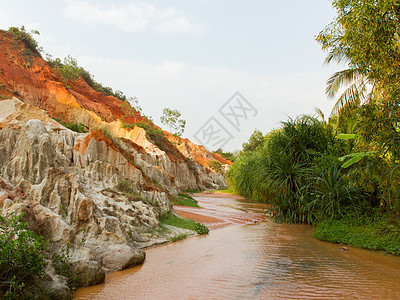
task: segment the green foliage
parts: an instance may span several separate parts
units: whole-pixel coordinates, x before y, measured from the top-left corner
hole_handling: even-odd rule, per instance
[[[69,54],[68,56],[64,58],[63,63],[60,58],[52,59],[48,56],[48,62],[51,67],[61,76],[62,81],[66,84],[68,84],[71,80],[78,79],[80,75],[81,69],[77,64],[77,60],[72,57]]]
[[[349,185],[346,175],[341,174],[339,167],[334,165],[330,167],[320,176],[315,177],[315,189],[312,193],[314,199],[310,201],[309,206],[313,206],[313,212],[315,215],[315,221],[326,220],[343,217],[350,211],[356,213],[361,211],[360,200],[363,195],[363,193],[354,188]]]
[[[218,173],[222,171],[222,163],[218,162],[220,161],[215,160],[212,160],[208,161],[208,166],[216,172]]]
[[[176,147],[171,143],[169,142],[165,136],[163,131],[160,129],[154,126],[154,124],[150,121],[146,123],[139,122],[132,124],[123,122],[122,120],[122,127],[125,128],[130,128],[132,129],[136,126],[144,129],[150,137],[160,149],[168,153],[170,151],[169,146]]]
[[[12,214],[6,217],[0,215],[0,296],[6,299],[19,299],[28,296],[29,287],[33,286],[34,280],[41,278],[44,274],[45,260],[45,256],[44,252],[46,248],[46,244],[44,239],[34,234],[32,231],[28,230],[27,223],[22,220],[24,214],[18,215]]]
[[[76,132],[83,133],[87,133],[89,128],[88,126],[87,126],[82,123],[66,122],[68,123],[64,123],[64,126],[69,129]]]
[[[239,194],[252,199],[265,202],[271,202],[270,213],[274,219],[280,222],[295,223],[303,222],[312,223],[328,218],[338,218],[349,210],[353,211],[358,208],[358,201],[362,192],[350,186],[347,178],[337,166],[339,159],[346,152],[345,141],[338,140],[333,134],[332,128],[325,123],[309,116],[304,116],[282,123],[282,128],[267,134],[263,145],[258,146],[259,151],[252,151],[242,152],[229,171],[227,177],[231,188]]]
[[[125,102],[121,106],[122,110],[125,111],[125,115],[122,116],[121,119],[123,122],[126,117],[133,117],[134,119],[134,123],[136,123],[137,118],[138,114],[140,114],[142,110],[138,102],[138,100],[136,97],[127,99],[125,98]],[[116,91],[119,92],[121,91]]]
[[[395,94],[397,100],[384,103],[366,105],[360,108],[360,118],[358,123],[357,132],[363,140],[370,145],[382,155],[386,155],[389,159],[400,160],[400,150],[398,146],[400,139],[400,109],[398,99],[397,101],[399,95]]]
[[[182,233],[174,235],[171,239],[171,242],[175,242],[183,239],[187,237],[188,235],[184,233]]]
[[[249,141],[242,144],[243,151],[246,152],[251,151],[255,151],[260,150],[264,143],[264,137],[261,131],[255,129],[251,136],[250,135]]]
[[[65,127],[73,131],[81,133],[87,133],[89,129],[89,127],[82,123],[68,122],[63,122],[61,119],[57,118],[52,118],[56,121],[61,124]]]
[[[41,49],[39,47],[37,42],[33,36],[34,35],[39,35],[40,33],[36,30],[31,30],[30,32],[26,31],[25,27],[21,26],[20,28],[16,27],[9,27],[8,32],[12,34],[15,41],[22,42],[29,51],[28,55],[34,55],[40,57],[41,57],[40,53]]]
[[[314,233],[314,237],[329,242],[346,244],[357,247],[364,248],[371,250],[380,250],[391,254],[400,255],[400,227],[391,223],[384,219],[380,219],[371,221],[371,218],[365,216],[361,218],[353,218],[349,217],[339,220],[324,221],[319,223]]]
[[[197,223],[199,222],[195,223],[195,227],[194,227],[196,232],[200,235],[204,235],[209,233],[209,228],[205,225],[202,223]]]
[[[60,252],[59,253],[55,253],[53,257],[54,266],[57,274],[62,276],[69,277],[70,267],[69,263],[70,257],[70,244],[68,243],[63,247],[62,247]]]
[[[337,18],[318,35],[317,40],[328,53],[326,60],[327,64],[333,61],[346,63],[348,68],[333,75],[328,81],[327,92],[328,96],[333,97],[345,86],[345,92],[338,98],[333,110],[339,116],[338,121],[339,127],[346,119],[357,116],[358,133],[361,139],[369,143],[373,143],[375,148],[383,153],[388,153],[399,159],[397,143],[400,137],[398,128],[399,116],[399,90],[398,78],[400,74],[400,35],[400,3],[396,0],[333,0],[333,6],[337,12]]]
[[[348,154],[338,159],[343,162],[345,162],[342,164],[342,168],[347,168],[358,162],[363,158],[374,154],[377,153],[374,151],[370,151],[366,152],[359,152]],[[346,160],[347,159],[349,160]]]
[[[124,102],[128,102],[138,110],[136,111],[141,111],[141,109],[135,96],[134,98],[126,96],[122,91],[116,90],[115,93],[111,87],[104,86],[100,83],[95,81],[94,76],[88,71],[81,67],[79,73],[81,77],[85,80],[87,84],[95,90],[102,93],[107,96],[113,96]]]
[[[198,203],[194,198],[187,194],[181,193],[179,193],[178,197],[174,197],[173,201],[173,205],[174,204],[182,206],[199,207]]]
[[[209,233],[209,229],[204,224],[196,222],[193,220],[188,219],[179,217],[177,215],[170,213],[163,215],[160,220],[161,224],[169,225],[181,228],[189,229],[195,231],[200,235]]]
[[[71,258],[70,248],[70,244],[68,241],[65,246],[61,247],[61,250],[53,255],[53,263],[57,274],[66,277],[68,286],[73,290],[74,290],[78,287],[83,285],[86,283],[80,282],[78,280],[78,275],[73,272],[72,266],[70,262]]]
[[[163,111],[163,115],[160,117],[161,123],[169,127],[172,133],[177,136],[181,136],[184,131],[186,123],[186,121],[182,119],[180,119],[181,115],[181,113],[176,109],[164,108]]]
[[[328,51],[329,54],[328,58],[348,62],[350,67],[359,70],[360,73],[365,74],[371,79],[383,82],[390,80],[394,80],[400,69],[399,52],[400,54],[400,39],[399,34],[400,24],[399,17],[400,15],[399,4],[397,0],[333,0],[332,3],[337,12],[337,18],[320,33],[317,38],[324,50]]]
[[[235,162],[234,161],[236,157],[236,154],[232,152],[225,152],[220,148],[213,152],[218,154],[220,155],[224,158],[231,161],[231,162]]]

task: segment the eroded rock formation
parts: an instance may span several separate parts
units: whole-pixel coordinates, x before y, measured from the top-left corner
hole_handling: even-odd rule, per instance
[[[7,32],[0,31],[0,98],[0,210],[3,215],[23,212],[30,228],[48,240],[50,254],[58,253],[69,244],[73,272],[78,275],[77,284],[88,285],[103,282],[106,270],[120,270],[140,263],[145,259],[144,246],[167,241],[168,237],[159,236],[150,230],[158,226],[160,216],[173,210],[170,199],[177,195],[179,191],[189,189],[213,189],[226,187],[224,175],[208,168],[207,160],[216,160],[227,165],[231,163],[218,156],[209,152],[203,147],[164,132],[169,140],[154,141],[144,129],[136,126],[129,129],[123,128],[121,120],[124,113],[119,99],[95,91],[81,78],[70,83],[68,88],[41,57],[31,57],[29,65],[21,54],[24,46],[13,47],[12,39]],[[51,258],[46,267],[49,288],[55,296],[68,295],[68,288],[64,279],[56,274]],[[85,124],[89,129],[89,133],[79,133],[69,130],[53,119],[55,117],[67,121]],[[170,228],[169,235],[183,232],[179,229]],[[135,121],[146,120],[144,116],[136,115]]]

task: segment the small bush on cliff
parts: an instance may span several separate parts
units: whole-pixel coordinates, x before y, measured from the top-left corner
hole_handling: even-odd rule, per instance
[[[68,122],[63,122],[61,119],[57,118],[52,118],[56,121],[61,124],[65,127],[73,131],[81,133],[87,133],[89,129],[89,127],[82,123]]]
[[[225,152],[220,148],[215,151],[212,153],[216,153],[220,155],[224,158],[231,161],[232,162],[234,162],[236,157],[237,157],[238,154],[233,152]]]
[[[44,253],[46,246],[44,238],[38,236],[28,229],[26,222],[22,221],[23,214],[19,215],[12,214],[6,217],[0,216],[0,298],[9,299],[31,298],[40,297],[37,292],[32,289],[40,289],[33,284],[36,279],[40,278],[44,275],[45,259]]]
[[[142,128],[146,131],[149,136],[162,151],[168,152],[171,150],[167,148],[169,145],[173,147],[176,147],[171,143],[169,141],[165,136],[163,131],[153,126],[151,120],[147,123],[138,122],[133,124],[127,123],[126,123],[122,120],[121,120],[123,125],[121,126],[124,128],[132,129],[136,126]]]
[[[218,173],[222,171],[222,165],[219,161],[215,160],[210,160],[208,163],[209,167],[214,170],[214,171]]]
[[[63,63],[60,58],[52,59],[51,56],[47,58],[47,60],[50,66],[61,76],[61,80],[66,84],[68,84],[71,80],[76,79],[78,79],[81,71],[81,68],[77,65],[77,60],[69,55],[68,56],[64,58]]]
[[[64,126],[73,131],[81,133],[87,133],[89,128],[89,127],[81,123],[68,122],[64,124]]]
[[[25,27],[21,25],[21,28],[15,27],[9,27],[8,32],[12,34],[14,39],[14,40],[23,42],[26,48],[30,50],[32,54],[41,57],[40,53],[41,49],[39,47],[37,42],[34,38],[33,35],[39,35],[39,32],[36,30],[31,30],[30,32],[26,31]]]

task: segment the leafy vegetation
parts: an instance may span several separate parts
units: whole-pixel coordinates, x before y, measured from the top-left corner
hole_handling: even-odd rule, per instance
[[[265,135],[256,130],[243,148],[227,176],[232,189],[243,196],[271,203],[270,213],[276,221],[292,223],[310,223],[316,225],[315,236],[320,239],[399,254],[400,178],[400,158],[399,145],[400,135],[399,86],[398,82],[400,58],[400,6],[397,0],[332,0],[333,6],[337,11],[338,17],[318,35],[317,40],[328,53],[326,63],[337,62],[346,64],[347,68],[328,79],[326,92],[329,97],[339,97],[327,122],[321,111],[317,111],[319,117],[303,116],[283,122],[281,127]]]
[[[80,66],[79,74],[86,82],[87,84],[95,90],[102,93],[107,96],[113,96],[124,102],[128,102],[138,110],[136,111],[141,111],[138,101],[136,97],[129,97],[119,90],[113,91],[112,87],[105,86],[95,80],[93,75],[88,71],[81,67]]]
[[[12,214],[6,217],[0,215],[0,294],[1,298],[10,299],[33,298],[39,298],[43,291],[34,283],[44,275],[46,241],[41,237],[28,230],[27,223],[22,220],[23,215],[18,215]]]
[[[34,35],[40,35],[39,31],[35,30],[31,30],[30,32],[26,31],[25,27],[21,26],[20,28],[16,27],[9,27],[8,32],[12,34],[15,41],[18,42],[22,42],[28,50],[29,51],[28,55],[32,55],[36,56],[41,57],[40,52],[42,51],[39,47],[37,42],[33,36]],[[17,46],[16,42],[14,46]]]
[[[77,60],[69,55],[68,56],[64,58],[63,63],[60,58],[53,59],[50,57],[48,57],[48,62],[51,67],[59,74],[60,74],[62,81],[66,84],[68,84],[71,80],[78,79],[80,75],[80,72],[81,68],[77,65]]]
[[[222,163],[218,162],[220,161],[214,160],[209,160],[208,162],[208,166],[216,172],[217,172],[217,173],[222,171]]]
[[[364,216],[362,219],[356,218],[356,222],[349,217],[341,220],[324,221],[319,224],[314,233],[314,236],[319,239],[335,243],[343,243],[358,247],[376,251],[379,250],[384,251],[391,254],[400,255],[400,229],[386,220],[376,220],[372,221]]]
[[[131,123],[127,123],[122,120],[121,120],[123,125],[121,126],[124,128],[128,128],[132,129],[136,126],[142,128],[146,131],[149,136],[162,151],[169,152],[170,150],[168,146],[176,147],[165,137],[165,136],[163,131],[155,126],[152,122],[153,121],[149,120],[145,123],[141,122]]]
[[[199,207],[198,202],[191,196],[187,194],[181,193],[179,193],[178,197],[174,197],[173,202],[172,200],[173,204],[174,204],[182,206]]]
[[[163,111],[163,115],[160,117],[161,123],[169,127],[172,133],[177,136],[181,136],[184,131],[186,123],[186,121],[182,119],[180,119],[181,115],[181,113],[176,109],[164,108]]]
[[[89,129],[89,127],[82,123],[68,122],[63,122],[61,119],[57,118],[53,118],[53,119],[61,124],[65,127],[73,131],[81,133],[87,133]]]
[[[231,188],[240,195],[260,201],[271,203],[270,214],[277,222],[296,223],[309,223],[317,225],[316,237],[338,242],[335,237],[340,238],[341,243],[348,242],[357,246],[363,246],[358,242],[352,242],[353,236],[341,234],[348,221],[344,221],[342,230],[328,230],[328,224],[340,225],[343,220],[347,220],[350,215],[354,226],[361,232],[366,224],[363,220],[368,216],[373,219],[388,219],[395,220],[400,215],[399,196],[400,171],[397,163],[386,157],[378,155],[376,151],[364,152],[358,151],[369,146],[359,135],[341,134],[335,135],[335,126],[309,116],[303,116],[282,123],[282,127],[265,135],[263,144],[254,151],[242,151],[227,175]],[[364,246],[373,249],[381,249],[386,251],[394,247],[392,243],[385,241],[390,246]],[[388,222],[380,224],[382,230],[388,230]],[[391,223],[393,227],[400,231],[399,223]],[[370,235],[371,243],[379,235]],[[317,231],[320,225],[323,231]],[[371,232],[371,228],[364,231]]]
[[[218,154],[220,155],[224,158],[231,161],[231,162],[235,162],[234,161],[236,157],[236,154],[232,152],[225,152],[220,148],[213,152]]]
[[[201,223],[196,222],[193,220],[182,218],[177,216],[177,215],[170,213],[163,215],[160,220],[161,224],[169,225],[181,228],[189,229],[195,231],[199,234],[201,235],[206,234],[208,234],[209,230],[208,227]]]

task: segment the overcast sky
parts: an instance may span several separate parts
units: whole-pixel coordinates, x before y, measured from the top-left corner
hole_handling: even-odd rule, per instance
[[[313,113],[313,107],[319,107],[328,115],[333,104],[324,94],[326,79],[339,67],[323,65],[325,56],[314,38],[336,16],[329,0],[288,0],[284,1],[268,0],[239,1],[217,0],[109,1],[101,0],[93,1],[1,0],[0,27],[6,29],[11,26],[24,26],[40,31],[39,43],[46,51],[57,57],[72,56],[102,84],[122,91],[129,96],[137,96],[145,114],[152,116],[156,124],[160,124],[163,107],[178,108],[187,122],[183,136],[198,142],[204,138],[201,130],[212,120],[215,132],[219,125],[230,138],[219,144],[206,144],[210,149],[224,145],[224,150],[238,150],[256,128],[265,133],[279,126],[279,122],[298,115]],[[233,99],[225,105],[237,91],[245,98],[235,104]],[[233,111],[230,115],[222,107],[235,109],[242,106],[241,113]],[[235,116],[237,123],[231,122]]]

